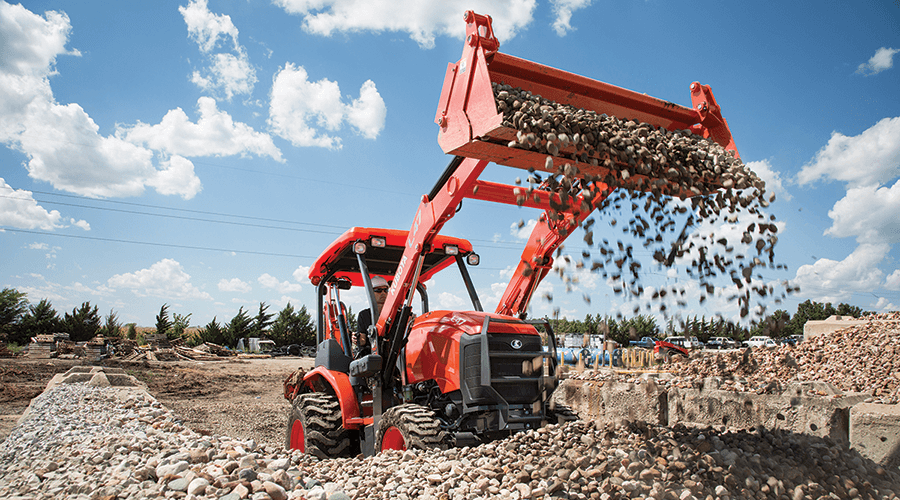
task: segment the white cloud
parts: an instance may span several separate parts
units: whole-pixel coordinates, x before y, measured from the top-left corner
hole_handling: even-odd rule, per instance
[[[531,219],[526,222],[522,221],[523,225],[519,228],[519,223],[512,223],[510,226],[510,234],[518,239],[523,240],[527,240],[531,234],[537,223],[537,219]]]
[[[304,266],[300,265],[292,274],[292,276],[297,282],[302,283],[309,283],[309,278],[310,266]]]
[[[441,309],[452,310],[457,310],[464,306],[471,307],[471,302],[468,301],[457,295],[446,292],[442,292],[438,294],[435,306],[433,309],[437,310]]]
[[[225,292],[229,292],[246,293],[250,292],[252,288],[250,284],[243,281],[238,278],[232,278],[231,280],[221,279],[217,285],[219,290]]]
[[[239,94],[251,94],[257,80],[255,72],[246,55],[242,53],[236,56],[228,53],[221,53],[210,56],[211,61],[210,66],[206,69],[207,77],[200,71],[194,71],[190,81],[203,90],[215,94],[221,92],[225,99],[230,101],[233,96]]]
[[[4,40],[4,49],[0,58],[0,141],[21,152],[28,158],[25,167],[33,179],[50,183],[54,188],[90,197],[119,196],[134,196],[142,194],[146,185],[161,185],[157,179],[159,173],[153,164],[153,151],[113,136],[105,137],[98,133],[99,127],[77,103],[60,104],[55,101],[48,78],[55,73],[56,56],[66,54],[65,45],[71,28],[67,15],[48,11],[41,17],[21,7],[0,2],[0,39]]]
[[[552,26],[557,35],[564,36],[570,31],[574,30],[570,23],[574,11],[588,7],[591,3],[591,0],[551,0],[552,8],[556,18]]]
[[[26,247],[29,249],[36,250],[48,250],[50,246],[46,243],[36,242],[34,243],[30,244]]]
[[[91,228],[89,223],[83,220],[77,220],[77,222],[74,218],[70,218],[69,220],[71,224],[82,229],[88,232]]]
[[[229,114],[218,109],[216,101],[209,97],[199,97],[197,107],[200,117],[196,123],[192,123],[181,107],[168,111],[159,124],[151,125],[139,122],[132,126],[119,126],[116,132],[117,136],[133,144],[143,146],[172,155],[180,155],[193,157],[204,156],[225,156],[251,153],[260,156],[268,156],[279,161],[283,161],[281,153],[268,134],[258,132],[245,123],[235,122]]]
[[[784,188],[781,174],[772,167],[768,160],[747,162],[746,166],[753,171],[765,182],[767,192],[776,194],[778,198],[782,198],[786,200],[790,200],[791,196]]]
[[[383,128],[386,115],[386,107],[382,98],[378,92],[374,82],[368,80],[362,84],[360,91],[360,97],[347,106],[345,110],[347,122],[356,129],[359,134],[368,139],[375,139]]]
[[[232,22],[230,16],[215,14],[209,11],[206,0],[191,0],[187,6],[178,7],[187,25],[189,35],[197,44],[202,52],[209,53],[214,49],[220,40],[231,40],[233,47],[237,47],[238,30]]]
[[[275,76],[271,94],[269,123],[274,133],[299,147],[314,146],[336,149],[341,149],[341,138],[327,133],[337,132],[346,120],[359,134],[370,139],[375,139],[384,126],[386,107],[373,82],[367,81],[361,86],[359,98],[346,105],[342,101],[341,92],[338,83],[324,78],[315,82],[309,81],[307,71],[302,67],[288,63]]]
[[[888,276],[885,281],[884,287],[891,290],[900,290],[900,269],[897,269]]]
[[[871,307],[876,311],[887,312],[891,312],[900,310],[900,308],[889,301],[889,299],[883,297],[879,297],[876,303]]]
[[[201,183],[194,171],[194,166],[192,162],[183,157],[177,155],[165,160],[160,161],[160,168],[151,178],[147,180],[147,185],[155,188],[158,193],[165,195],[180,195],[185,199],[192,199],[201,189]]]
[[[68,227],[62,220],[61,214],[56,210],[48,211],[39,205],[37,201],[33,199],[32,192],[25,190],[15,190],[0,176],[0,225],[10,226],[21,229],[37,229],[50,230]],[[90,225],[86,221],[69,218],[70,224],[85,230],[90,230]]]
[[[14,189],[6,183],[4,179],[0,177],[0,225],[4,225],[22,229],[36,229],[51,230],[64,227],[60,222],[62,216],[57,210],[47,211],[34,200],[30,191]]]
[[[516,33],[530,23],[536,4],[536,0],[445,0],[438,2],[422,2],[418,0],[275,0],[275,4],[281,7],[288,13],[300,15],[303,19],[304,31],[328,37],[335,32],[387,31],[407,33],[422,48],[433,48],[436,36],[445,35],[463,39],[465,32],[465,24],[462,18],[463,13],[468,10],[492,17],[495,36],[503,43],[512,39]]]
[[[152,296],[172,300],[199,299],[213,299],[208,293],[202,291],[190,283],[190,276],[184,270],[180,263],[172,259],[167,258],[155,263],[148,268],[131,273],[118,274],[111,277],[107,282],[108,286],[113,289],[120,288],[131,289],[134,294],[141,297]]]
[[[828,214],[833,220],[832,226],[826,230],[825,234],[837,237],[846,237],[855,236],[860,243],[900,243],[900,193],[900,179],[891,188],[885,187],[868,186],[848,189],[845,197],[837,201]]]
[[[282,295],[279,299],[273,299],[269,301],[270,305],[275,306],[270,310],[278,310],[282,309],[289,303],[297,310],[303,305],[302,301],[290,296],[286,295]]]
[[[839,261],[823,258],[811,265],[803,265],[797,271],[796,276],[792,283],[799,286],[804,296],[818,302],[829,302],[836,303],[849,301],[852,292],[869,292],[880,286],[884,273],[876,267],[884,258],[891,248],[885,244],[861,244],[848,256],[844,260]]]
[[[251,94],[257,78],[245,50],[238,42],[238,31],[228,15],[215,14],[209,11],[206,0],[191,0],[187,6],[178,7],[187,25],[190,38],[194,40],[203,54],[207,55],[211,65],[203,71],[195,71],[192,76],[192,82],[202,89],[211,92],[222,92],[227,101],[237,94]],[[221,41],[225,43],[230,40],[231,44],[230,52],[213,53]]]
[[[849,183],[852,187],[883,183],[895,178],[900,172],[900,117],[883,119],[857,136],[849,137],[835,131],[826,146],[817,153],[812,163],[804,166],[798,175],[798,179],[801,184],[809,183],[824,177]]]
[[[873,75],[892,67],[893,63],[892,59],[894,55],[900,51],[900,49],[881,47],[876,52],[866,63],[860,64],[857,70],[857,73],[868,75]]]
[[[275,290],[279,293],[283,294],[296,293],[302,291],[302,286],[299,284],[291,283],[288,281],[281,282],[276,278],[264,272],[257,280],[263,287]]]

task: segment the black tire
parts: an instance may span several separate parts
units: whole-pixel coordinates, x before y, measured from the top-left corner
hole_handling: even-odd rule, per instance
[[[301,350],[300,346],[296,344],[292,344],[287,347],[287,352],[289,355],[296,356],[300,356],[301,352]]]
[[[441,429],[439,421],[432,410],[416,404],[404,404],[387,409],[381,417],[376,434],[376,450],[380,452],[389,449],[446,449],[444,441],[445,434]]]
[[[287,431],[285,441],[285,449],[299,449],[305,453],[321,459],[335,458],[349,456],[352,448],[350,434],[342,425],[342,417],[339,403],[336,397],[325,393],[309,393],[300,395],[295,398],[289,413]]]

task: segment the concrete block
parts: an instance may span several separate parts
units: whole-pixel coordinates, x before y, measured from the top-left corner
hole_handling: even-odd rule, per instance
[[[736,430],[752,428],[758,426],[830,438],[838,442],[849,443],[849,408],[865,399],[864,394],[844,394],[825,383],[800,383],[791,385],[783,394],[761,394],[720,390],[720,381],[716,379],[706,379],[701,387],[692,389],[670,388],[668,396],[668,416],[670,426],[679,423],[689,426],[719,426]]]
[[[640,421],[666,426],[668,422],[667,412],[668,408],[666,391],[660,388],[652,378],[638,384],[608,381],[586,381],[565,379],[557,390],[567,405],[583,419],[610,422],[619,420]]]
[[[896,467],[900,466],[900,411],[900,405],[886,405],[870,403],[860,403],[850,409],[849,423],[850,429],[849,434],[850,446],[855,449],[864,457],[885,466]]]

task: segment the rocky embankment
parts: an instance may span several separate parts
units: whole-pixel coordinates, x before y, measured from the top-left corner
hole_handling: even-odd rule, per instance
[[[796,346],[783,346],[776,348],[751,348],[719,352],[694,352],[689,359],[673,363],[669,374],[659,379],[658,383],[681,387],[692,387],[709,377],[718,377],[724,380],[720,389],[775,394],[781,394],[790,383],[812,381],[827,382],[840,391],[865,393],[869,398],[866,402],[889,404],[900,404],[900,312],[867,316],[868,322],[811,338]],[[625,381],[638,381],[641,377],[596,371],[571,374],[571,378],[586,380],[603,379],[615,379]]]
[[[579,421],[550,426],[478,447],[445,450],[389,452],[374,457],[320,461],[305,455],[220,436],[198,434],[184,427],[176,416],[143,391],[75,384],[58,385],[36,398],[27,417],[0,446],[0,497],[14,499],[72,498],[90,499],[223,498],[339,500],[349,498],[448,499],[491,498],[604,498],[704,499],[749,498],[895,498],[900,488],[900,473],[885,469],[826,439],[761,430],[750,432],[720,432],[713,429],[662,428],[635,423],[595,424]]]

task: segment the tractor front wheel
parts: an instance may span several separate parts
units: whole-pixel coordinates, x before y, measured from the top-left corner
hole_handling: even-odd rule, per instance
[[[298,449],[302,452],[323,459],[346,456],[350,453],[351,447],[350,433],[342,427],[342,419],[340,405],[336,397],[323,393],[309,393],[297,396],[294,400],[289,415],[285,445],[286,449]]]
[[[379,422],[376,437],[377,451],[393,450],[444,448],[444,432],[440,429],[440,424],[433,411],[423,406],[412,404],[404,404],[390,408],[384,412]]]

